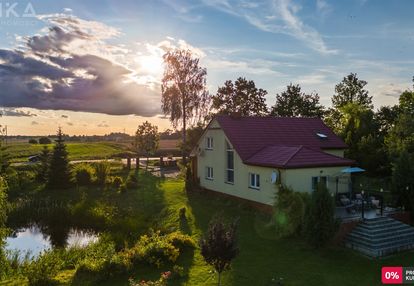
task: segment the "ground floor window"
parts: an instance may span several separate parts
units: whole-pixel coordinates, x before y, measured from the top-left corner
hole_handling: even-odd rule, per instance
[[[213,172],[213,168],[211,167],[206,167],[206,179],[213,180],[213,175],[214,177]]]
[[[312,191],[315,191],[317,188],[319,182],[320,182],[326,186],[327,188],[327,177],[325,176],[321,176],[317,177],[312,177],[312,183],[311,181],[312,187]]]
[[[249,186],[250,188],[259,189],[260,187],[260,176],[259,174],[251,173],[249,175],[250,179],[249,177]]]

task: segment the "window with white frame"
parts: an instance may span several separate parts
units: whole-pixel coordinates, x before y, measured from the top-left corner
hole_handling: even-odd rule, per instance
[[[213,168],[211,167],[206,167],[206,179],[211,180],[213,180],[214,175],[213,172]]]
[[[213,138],[211,137],[207,137],[206,140],[206,149],[208,150],[212,150],[213,148]]]
[[[232,148],[228,142],[226,141],[226,183],[234,184],[234,152]]]
[[[260,189],[260,175],[258,174],[253,173],[249,173],[249,187],[252,188],[256,189]]]
[[[312,187],[312,191],[315,191],[317,189],[318,185],[320,182],[326,186],[327,188],[327,183],[328,181],[326,176],[322,176],[316,177],[317,176],[313,177],[312,178],[312,182],[311,180]]]

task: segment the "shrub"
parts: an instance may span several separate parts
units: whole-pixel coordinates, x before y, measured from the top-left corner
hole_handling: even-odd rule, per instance
[[[96,281],[103,281],[115,276],[124,274],[128,273],[131,267],[128,260],[124,258],[121,254],[114,254],[107,257],[101,257],[96,260],[85,260],[81,262],[77,270],[77,274],[92,274]]]
[[[167,285],[167,281],[169,278],[171,274],[172,273],[168,271],[163,273],[162,272],[160,279],[156,281],[148,281],[142,280],[138,282],[137,282],[131,278],[129,281],[130,285],[131,286],[165,286]]]
[[[30,263],[26,271],[26,275],[28,279],[29,285],[34,286],[38,286],[49,285],[54,284],[53,279],[61,268],[62,266],[62,261],[59,257],[52,252],[45,252],[35,260]]]
[[[38,144],[38,141],[37,140],[32,138],[33,139],[29,139],[28,143],[31,144]]]
[[[135,174],[134,173],[130,173],[128,176],[125,184],[127,189],[134,189],[138,187],[138,180]]]
[[[12,193],[16,191],[26,190],[27,189],[31,189],[33,186],[33,181],[35,180],[36,174],[34,171],[25,170],[25,171],[21,170],[17,172],[17,171],[10,168],[7,172],[6,176],[9,188],[9,189]]]
[[[304,230],[306,239],[310,245],[316,248],[322,247],[332,240],[338,226],[338,224],[334,217],[335,207],[333,198],[324,184],[320,183],[317,188],[317,190],[313,192],[311,200],[306,212],[305,226]]]
[[[184,277],[184,269],[183,267],[178,265],[174,265],[173,268],[172,273],[172,277],[175,278],[179,278]]]
[[[76,274],[92,274],[98,282],[106,279],[112,276],[117,274],[126,272],[129,267],[121,255],[116,253],[115,246],[113,242],[107,241],[105,239],[101,239],[99,242],[88,246],[85,250],[85,256],[79,263]]]
[[[109,176],[110,172],[110,165],[107,161],[104,161],[94,164],[95,173],[96,177],[96,182],[99,186],[103,187],[106,184],[108,176]]]
[[[87,186],[91,184],[93,180],[94,174],[94,168],[93,168],[88,164],[79,164],[75,166],[74,171],[74,175],[76,182],[78,186]]]
[[[50,139],[47,137],[42,137],[38,140],[39,144],[50,144],[52,143]]]
[[[146,262],[152,265],[159,267],[168,262],[175,263],[182,251],[186,247],[195,247],[195,243],[191,237],[180,232],[174,232],[169,234],[163,235],[158,231],[151,231],[149,235],[142,235],[134,247],[128,250],[126,254],[133,262],[140,261]]]
[[[275,202],[274,206],[273,223],[276,229],[277,235],[280,237],[286,237],[298,232],[303,224],[304,217],[305,213],[305,204],[300,193],[296,192],[289,188],[281,184],[277,193]]]

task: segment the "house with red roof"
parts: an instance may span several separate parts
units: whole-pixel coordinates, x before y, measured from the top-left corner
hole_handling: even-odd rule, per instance
[[[280,183],[290,187],[299,192],[312,192],[320,181],[324,183],[333,194],[349,192],[349,175],[340,171],[351,166],[354,162],[343,157],[347,145],[337,136],[318,118],[245,117],[221,115],[215,117],[208,125],[192,153],[193,172],[202,188],[266,205],[273,205],[277,187]]]

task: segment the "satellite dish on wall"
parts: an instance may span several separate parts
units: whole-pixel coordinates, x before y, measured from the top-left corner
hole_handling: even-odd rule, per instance
[[[274,184],[277,182],[278,182],[279,176],[279,175],[278,171],[273,171],[271,175],[271,183]]]
[[[205,156],[204,155],[204,150],[203,150],[200,148],[198,148],[198,155],[201,157]]]

